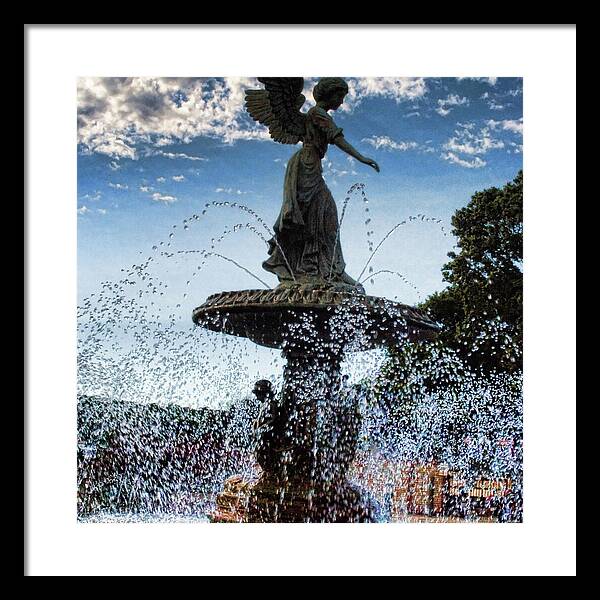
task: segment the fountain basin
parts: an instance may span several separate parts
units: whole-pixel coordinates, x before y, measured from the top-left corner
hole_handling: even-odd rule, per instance
[[[270,290],[245,290],[224,292],[210,296],[203,304],[195,309],[192,316],[194,323],[206,329],[249,339],[262,346],[285,349],[302,338],[318,340],[320,346],[330,346],[337,352],[367,350],[383,346],[397,346],[405,341],[434,339],[440,327],[422,311],[413,307],[378,297],[355,293],[329,286],[313,285],[286,285]]]

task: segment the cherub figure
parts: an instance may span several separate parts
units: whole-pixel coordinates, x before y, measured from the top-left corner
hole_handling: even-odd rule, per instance
[[[299,111],[305,101],[303,90],[304,78],[258,78],[266,87],[262,90],[247,90],[246,95],[246,108],[253,119],[267,126],[271,137],[280,143],[295,144],[302,141],[302,147],[288,161],[284,183],[283,204],[274,228],[275,237],[269,241],[269,257],[263,264],[264,269],[277,275],[280,284],[303,283],[334,285],[364,294],[363,287],[345,272],[345,263],[341,248],[336,204],[323,178],[321,162],[329,145],[333,144],[360,162],[370,166],[379,173],[379,166],[375,161],[360,154],[345,138],[342,129],[337,126],[328,112],[340,108],[348,91],[348,85],[342,78],[321,78],[312,91],[316,104],[306,113]]]
[[[253,392],[260,403],[259,413],[254,423],[254,428],[256,436],[256,460],[263,470],[269,473],[279,473],[281,466],[280,456],[285,440],[285,423],[280,406],[277,400],[270,381],[266,380],[258,380],[255,385]]]

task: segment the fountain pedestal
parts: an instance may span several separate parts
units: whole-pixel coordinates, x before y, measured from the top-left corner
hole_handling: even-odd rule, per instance
[[[261,345],[282,349],[286,362],[283,386],[279,396],[264,404],[259,421],[259,442],[255,457],[264,472],[249,493],[243,520],[254,522],[369,522],[375,520],[375,509],[358,489],[346,481],[346,474],[355,456],[360,426],[359,402],[341,382],[340,364],[345,353],[404,343],[408,339],[427,339],[435,336],[438,327],[423,312],[404,305],[327,286],[289,285],[273,290],[251,290],[218,294],[210,298],[193,312],[194,323],[208,329],[248,338]]]
[[[257,450],[257,459],[264,472],[251,491],[248,506],[248,520],[254,522],[357,522],[374,520],[360,492],[347,482],[346,473],[355,455],[360,427],[360,414],[356,400],[342,389],[340,367],[342,354],[327,345],[306,341],[295,344],[295,349],[283,351],[287,361],[282,392],[270,411],[268,423],[261,436]]]

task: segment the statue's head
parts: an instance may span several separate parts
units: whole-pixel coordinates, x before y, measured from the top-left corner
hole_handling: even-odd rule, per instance
[[[254,386],[253,392],[257,399],[262,402],[266,399],[270,399],[274,397],[274,393],[273,391],[271,382],[267,380],[258,380]]]
[[[316,102],[325,106],[327,110],[335,110],[340,107],[349,90],[347,83],[344,79],[336,77],[321,78],[313,90],[313,96]]]

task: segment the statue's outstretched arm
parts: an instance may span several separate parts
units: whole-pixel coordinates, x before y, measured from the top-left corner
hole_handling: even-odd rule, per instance
[[[334,138],[333,143],[335,145],[343,151],[357,160],[362,163],[370,166],[378,172],[380,171],[378,164],[374,160],[364,156],[357,151],[345,138],[343,135],[339,135]]]

